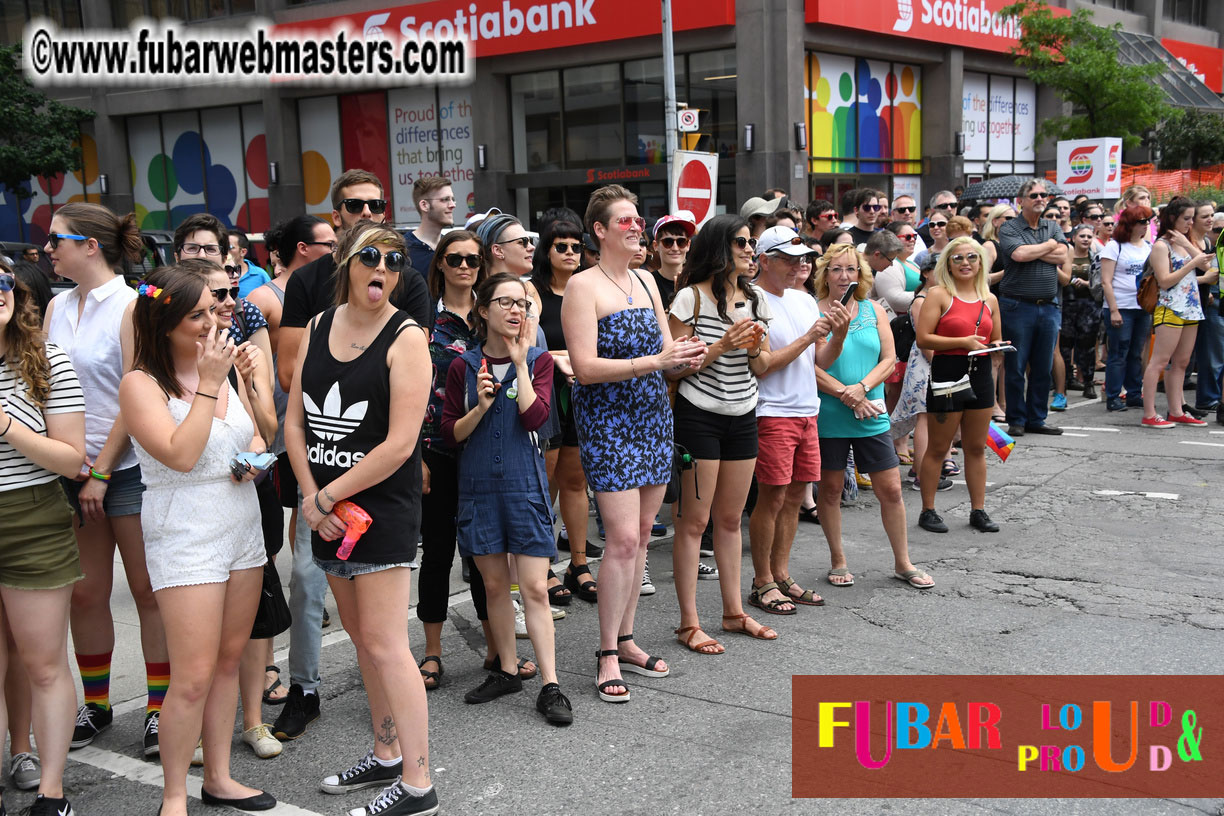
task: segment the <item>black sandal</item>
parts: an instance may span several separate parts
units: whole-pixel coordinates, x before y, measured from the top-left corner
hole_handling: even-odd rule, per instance
[[[517,664],[517,674],[520,679],[524,680],[528,680],[532,679],[538,675],[538,666],[527,672],[524,667],[530,662],[528,658],[519,658]],[[500,656],[496,656],[491,660],[484,661],[483,665],[484,671],[501,671]]]
[[[800,521],[808,521],[816,524],[820,524],[816,506],[808,508],[800,507],[798,515]]]
[[[570,605],[573,596],[571,590],[561,584],[559,584],[546,589],[552,606],[566,606]],[[558,578],[550,568],[547,574],[549,581]]]
[[[598,602],[597,585],[594,580],[580,581],[577,576],[585,574],[594,577],[590,571],[588,564],[576,565],[571,562],[564,575],[564,585],[582,600],[594,603]]]
[[[640,665],[632,662],[620,656],[618,651],[618,664],[622,671],[627,671],[653,678],[660,678],[667,677],[670,672],[669,668],[660,670],[655,667],[663,660],[659,657],[648,655],[644,664]],[[631,633],[617,637],[617,644],[634,640],[634,635]]]
[[[263,703],[269,705],[281,705],[286,702],[288,695],[277,698],[270,696],[276,689],[284,687],[280,680],[280,670],[278,666],[272,665],[267,665],[264,672],[276,672],[277,677],[273,684],[264,690],[262,695]]]
[[[426,655],[418,664],[419,669],[427,691],[437,689],[440,685],[444,670],[440,656],[432,655]],[[433,660],[437,665],[437,671],[429,671],[422,668],[425,663]]]
[[[623,678],[614,678],[597,684],[597,689],[600,699],[605,702],[614,703],[621,703],[628,702],[631,698],[630,690]],[[598,677],[598,662],[601,657],[618,657],[618,668],[620,664],[618,650],[597,650],[597,667],[596,671]],[[606,690],[613,687],[621,687],[626,689],[617,695]]]

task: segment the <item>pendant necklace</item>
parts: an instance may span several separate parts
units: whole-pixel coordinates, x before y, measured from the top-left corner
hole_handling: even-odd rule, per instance
[[[633,282],[632,275],[630,278],[628,291],[622,289],[619,285],[609,274],[606,270],[604,270],[601,264],[597,264],[598,267],[605,276],[621,293],[625,295],[628,304],[632,305],[633,302],[632,297]]]

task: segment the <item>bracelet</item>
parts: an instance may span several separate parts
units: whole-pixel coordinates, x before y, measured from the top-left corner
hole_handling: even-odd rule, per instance
[[[865,394],[867,393],[869,389],[868,388],[862,380],[861,380],[856,384],[863,389]]]
[[[9,421],[3,433],[0,433],[0,437],[5,437],[11,429],[13,422],[13,417],[9,415]]]
[[[89,470],[90,477],[105,482],[109,482],[111,479],[113,474],[104,474],[91,467]]]
[[[314,502],[319,513],[325,516],[329,515],[330,511],[324,509],[321,505],[318,498],[318,491],[314,496]]]
[[[748,359],[752,360],[756,359],[760,356],[761,352],[759,349],[756,355],[748,354],[747,355]]]
[[[196,396],[204,397],[209,398],[214,400],[218,400],[218,395],[212,395],[201,392],[196,392]]]

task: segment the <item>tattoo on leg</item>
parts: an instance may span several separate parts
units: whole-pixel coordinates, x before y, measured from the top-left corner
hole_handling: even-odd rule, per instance
[[[391,745],[395,743],[397,739],[397,734],[393,720],[390,716],[384,717],[377,739],[382,743],[386,745]]]
[[[424,755],[418,757],[417,763],[418,767],[425,767],[426,761]]]
[[[935,414],[936,421],[941,424],[945,423],[947,419],[946,413],[940,412]]]

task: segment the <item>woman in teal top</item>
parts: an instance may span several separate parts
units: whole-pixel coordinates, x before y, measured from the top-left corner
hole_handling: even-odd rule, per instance
[[[872,270],[852,245],[832,245],[815,265],[815,282],[821,315],[828,315],[835,327],[829,341],[841,352],[828,371],[816,370],[821,402],[818,424],[820,438],[821,476],[818,493],[818,514],[831,552],[831,568],[826,578],[836,587],[854,584],[842,544],[840,501],[844,474],[852,448],[857,469],[870,475],[873,490],[880,504],[883,524],[894,554],[894,576],[919,589],[935,586],[932,578],[909,561],[905,509],[902,500],[898,458],[891,439],[889,419],[884,406],[882,383],[894,368],[895,352],[891,330],[883,308],[866,298],[873,285]],[[858,287],[844,308],[839,301],[853,282]]]

